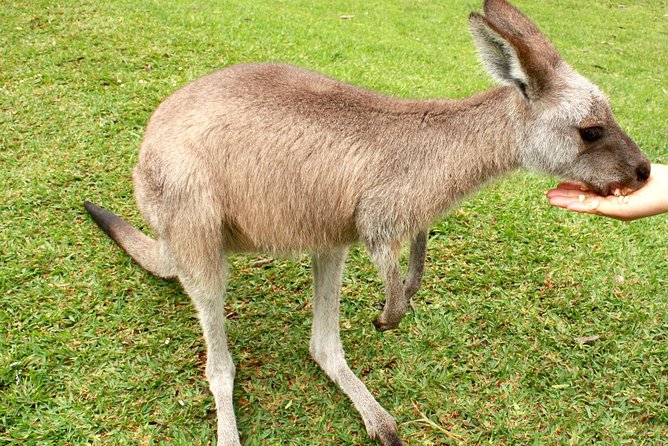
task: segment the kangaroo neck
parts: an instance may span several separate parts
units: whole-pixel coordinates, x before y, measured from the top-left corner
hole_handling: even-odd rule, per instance
[[[420,130],[413,146],[413,154],[420,173],[413,178],[414,186],[423,190],[426,196],[432,197],[432,205],[425,204],[434,218],[452,207],[463,198],[472,193],[488,181],[514,170],[520,165],[516,147],[520,131],[521,116],[525,107],[520,97],[510,88],[496,88],[462,100],[434,101],[422,101]],[[413,103],[414,109],[421,106]]]

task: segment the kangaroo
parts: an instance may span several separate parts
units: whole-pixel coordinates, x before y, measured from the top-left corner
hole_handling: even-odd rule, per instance
[[[146,270],[162,278],[178,278],[197,310],[208,349],[206,373],[216,405],[218,445],[240,445],[233,407],[234,365],[226,341],[224,299],[228,273],[226,258],[227,253],[264,251],[276,254],[309,252],[312,256],[314,302],[310,352],[314,360],[345,393],[361,415],[369,436],[385,446],[402,445],[396,424],[347,365],[339,333],[339,302],[342,272],[350,244],[363,242],[385,283],[385,306],[374,322],[379,331],[397,327],[422,279],[429,224],[487,181],[521,167],[581,182],[601,194],[641,188],[651,173],[649,161],[615,121],[607,100],[595,85],[577,73],[559,55],[553,45],[525,15],[504,0],[484,0],[484,14],[470,13],[469,28],[487,71],[501,86],[462,100],[405,100],[378,94],[288,65],[263,63],[232,66],[195,80],[167,98],[150,117],[133,177],[137,205],[158,238],[149,238],[115,215],[91,203],[84,204],[94,221]],[[402,279],[398,260],[401,244],[408,239],[411,243],[408,272]]]

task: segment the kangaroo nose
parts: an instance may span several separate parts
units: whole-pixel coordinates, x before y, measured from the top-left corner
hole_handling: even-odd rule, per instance
[[[651,167],[649,163],[644,163],[642,164],[636,168],[636,175],[638,180],[641,181],[647,181],[650,175],[651,171]]]

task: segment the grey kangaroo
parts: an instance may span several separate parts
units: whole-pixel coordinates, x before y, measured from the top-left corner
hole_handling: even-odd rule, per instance
[[[229,252],[311,253],[314,280],[313,317],[310,351],[313,358],[350,399],[360,414],[369,435],[385,446],[402,444],[395,422],[348,367],[339,335],[339,302],[342,272],[349,245],[360,241],[366,247],[385,283],[385,306],[374,322],[379,331],[398,327],[411,298],[421,284],[429,224],[489,180],[521,167],[581,182],[602,194],[641,188],[650,174],[650,162],[616,122],[606,99],[599,89],[564,62],[553,45],[528,18],[504,0],[485,0],[484,14],[470,13],[469,27],[485,68],[501,86],[462,100],[407,100],[381,95],[290,65],[261,63],[232,66],[195,80],[167,98],[155,111],[147,126],[133,178],[137,205],[157,236],[150,239],[118,217],[88,201],[84,204],[95,222],[142,267],[158,277],[178,279],[196,307],[208,349],[206,373],[216,405],[218,445],[240,445],[233,407],[233,383],[235,368],[226,341],[224,300],[228,271],[225,257]],[[411,240],[408,273],[402,278],[398,261],[401,243]]]

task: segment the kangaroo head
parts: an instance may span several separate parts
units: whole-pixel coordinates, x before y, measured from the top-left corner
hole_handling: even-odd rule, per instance
[[[501,84],[514,87],[517,95],[518,107],[513,117],[519,128],[517,147],[520,163],[527,168],[552,174],[571,180],[582,182],[604,196],[616,189],[634,190],[643,186],[650,174],[650,162],[620,127],[615,120],[608,101],[595,85],[579,74],[562,59],[546,36],[522,13],[504,0],[485,0],[484,16],[473,12],[469,18],[469,26],[485,67],[492,77]]]

